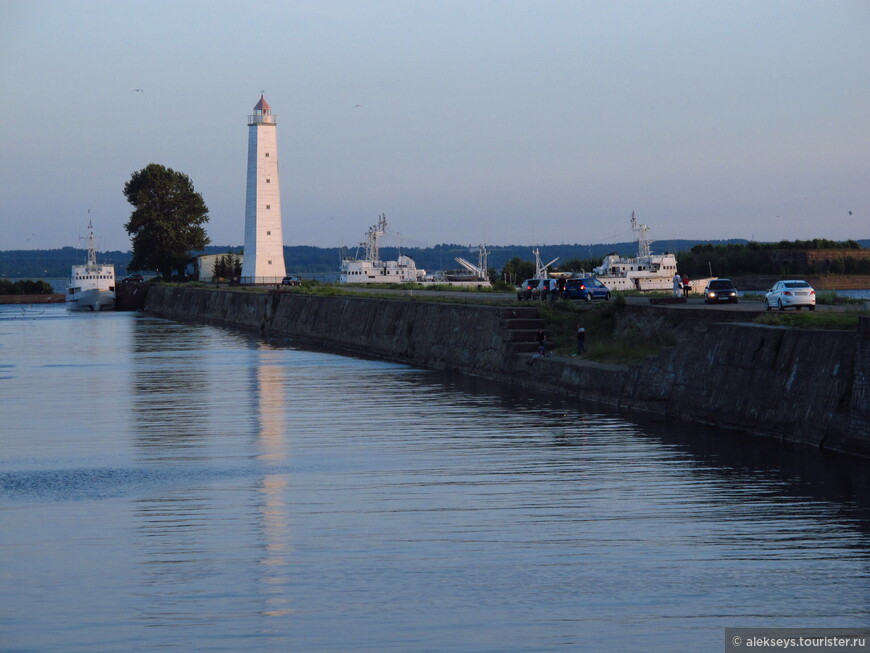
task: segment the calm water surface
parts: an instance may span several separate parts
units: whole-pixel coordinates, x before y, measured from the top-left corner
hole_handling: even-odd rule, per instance
[[[75,314],[50,306],[0,307],[0,648],[5,651],[131,651],[151,649],[229,651],[691,651],[722,650],[725,626],[859,627],[868,625],[870,586],[870,496],[867,464],[740,436],[634,421],[595,409],[504,393],[492,386],[388,363],[308,351],[209,326],[179,324],[132,313]]]

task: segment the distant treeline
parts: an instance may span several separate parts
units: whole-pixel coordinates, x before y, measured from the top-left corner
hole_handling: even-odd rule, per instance
[[[13,278],[65,278],[69,277],[72,265],[84,265],[87,261],[87,250],[70,247],[65,247],[60,249],[44,250],[13,250],[0,252],[0,277]],[[131,257],[131,252],[110,251],[98,253],[97,258],[98,263],[113,264],[119,274],[126,269],[127,264]]]
[[[694,276],[706,276],[712,266],[714,274],[722,276],[746,273],[779,274],[784,264],[782,257],[775,257],[771,252],[792,251],[826,251],[840,250],[845,256],[840,263],[832,262],[826,270],[859,273],[865,269],[866,263],[860,259],[850,262],[849,251],[867,252],[860,247],[870,247],[870,240],[837,242],[820,239],[808,241],[784,241],[777,243],[758,243],[735,239],[724,241],[675,240],[654,242],[652,250],[659,253],[667,251],[677,253],[681,269]],[[66,247],[52,250],[13,250],[0,252],[0,278],[67,278],[72,265],[85,263],[87,254],[85,249]],[[624,256],[636,256],[636,242],[621,243],[584,245],[580,244],[540,245],[540,255],[544,264],[559,257],[553,268],[567,269],[579,266],[588,271],[609,253],[617,253]],[[426,248],[403,248],[384,246],[380,248],[382,260],[395,260],[400,253],[410,256],[420,268],[430,271],[459,270],[460,266],[455,259],[461,257],[476,265],[478,261],[477,247],[457,244],[443,244]],[[287,273],[337,273],[343,256],[357,257],[364,253],[353,248],[324,248],[309,246],[286,246],[284,250]],[[534,261],[533,245],[489,246],[488,268],[501,272],[509,261],[516,259],[526,262]],[[114,264],[118,276],[134,272],[149,272],[126,269],[132,252],[111,251],[97,253],[97,263]],[[241,246],[210,246],[198,254],[243,253]],[[810,264],[818,268],[821,264],[817,261]],[[799,264],[795,258],[789,265]]]
[[[86,263],[87,250],[70,247],[48,250],[13,250],[0,252],[0,277],[15,278],[67,278],[72,265]],[[434,271],[462,269],[455,259],[459,256],[477,265],[477,247],[457,244],[442,244],[429,248],[384,246],[379,249],[383,260],[396,260],[400,253],[412,257],[419,268]],[[363,252],[353,248],[325,248],[309,246],[284,246],[286,267],[289,273],[338,273],[342,258],[362,256]],[[560,263],[573,259],[600,259],[612,252],[628,256],[635,255],[637,246],[635,242],[587,245],[576,244],[540,245],[541,256],[545,263],[557,257]],[[534,260],[533,245],[489,246],[488,267],[501,270],[510,259]],[[118,276],[136,272],[146,273],[150,271],[128,269],[127,265],[132,257],[132,252],[110,251],[97,253],[97,263],[114,264]],[[696,239],[656,242],[656,251],[680,251],[701,242]],[[197,254],[243,253],[242,246],[216,246],[212,245]],[[715,241],[720,242],[746,242],[742,241]]]
[[[870,250],[864,249],[858,241],[834,241],[817,239],[806,241],[783,241],[776,243],[757,243],[701,244],[693,246],[689,251],[678,253],[677,258],[680,273],[696,277],[703,277],[712,274],[716,276],[812,274],[870,274]],[[870,246],[870,240],[862,242]]]
[[[824,239],[813,239],[811,240],[781,241],[774,243],[762,243],[753,241],[746,243],[746,247],[750,249],[785,250],[862,250],[862,246],[857,240],[835,241]],[[703,247],[711,247],[709,243]],[[695,246],[692,250],[701,246]],[[867,243],[870,241],[863,241]]]
[[[13,282],[7,279],[0,278],[0,295],[32,295],[53,294],[54,290],[50,284],[42,280],[21,280]]]

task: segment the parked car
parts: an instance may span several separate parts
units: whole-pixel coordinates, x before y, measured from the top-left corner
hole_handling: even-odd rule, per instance
[[[737,290],[733,283],[730,279],[719,278],[709,281],[704,290],[704,300],[705,304],[714,304],[727,302],[737,304],[738,302],[738,295]]]
[[[539,279],[526,279],[519,287],[517,290],[517,298],[519,301],[526,300],[530,300],[532,297],[532,291],[537,287],[541,280]]]
[[[574,278],[566,280],[565,297],[568,299],[582,299],[590,303],[594,299],[602,299],[609,302],[611,295],[611,290],[595,277],[584,277],[582,278]]]
[[[532,289],[532,299],[555,299],[559,293],[557,279],[543,279],[545,280],[540,280],[536,287]]]
[[[815,309],[816,299],[814,290],[808,282],[800,280],[784,280],[776,283],[766,294],[766,306],[767,310],[771,310],[775,307],[782,311],[791,306],[798,310],[804,306],[808,306],[811,311]]]
[[[296,277],[292,276],[285,276],[282,280],[281,285],[288,286],[301,286],[301,280]]]
[[[121,283],[138,283],[144,281],[144,277],[140,274],[131,274],[121,279]]]

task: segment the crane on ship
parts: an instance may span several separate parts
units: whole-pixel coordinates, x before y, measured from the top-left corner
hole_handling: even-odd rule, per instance
[[[489,251],[486,246],[482,244],[478,246],[478,264],[476,265],[461,257],[456,257],[455,261],[478,278],[479,280],[487,280],[488,259]]]
[[[547,279],[549,275],[548,268],[560,258],[558,256],[546,264],[542,264],[539,248],[535,247],[532,251],[535,256],[535,279]]]

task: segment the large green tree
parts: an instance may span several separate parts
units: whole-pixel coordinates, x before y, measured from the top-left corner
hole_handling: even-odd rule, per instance
[[[514,257],[505,263],[502,270],[502,279],[508,283],[514,285],[521,284],[525,279],[534,277],[535,271],[535,263],[530,261],[524,261],[518,257]]]
[[[125,227],[132,240],[132,258],[128,266],[128,270],[152,270],[168,278],[174,272],[184,277],[186,265],[191,261],[193,252],[203,249],[210,241],[202,225],[208,221],[208,210],[201,195],[194,190],[191,180],[184,174],[161,165],[153,163],[134,173],[124,187],[124,194],[134,209]]]

